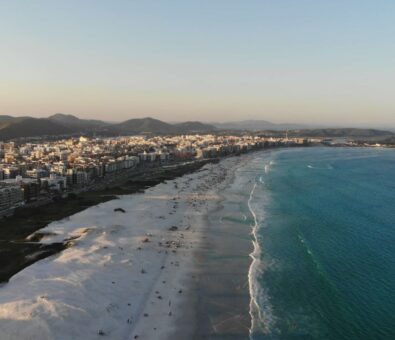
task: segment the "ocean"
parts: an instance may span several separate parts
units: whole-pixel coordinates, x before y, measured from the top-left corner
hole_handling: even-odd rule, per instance
[[[253,259],[249,272],[250,310],[252,320],[250,339],[395,339],[395,150],[374,148],[332,148],[319,147],[287,149],[256,153],[248,164],[238,169],[235,181],[243,185],[232,185],[239,190],[240,217],[237,223],[253,230],[254,249],[251,255]]]

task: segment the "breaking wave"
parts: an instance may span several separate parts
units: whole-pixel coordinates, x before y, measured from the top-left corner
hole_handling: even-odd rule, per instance
[[[326,170],[333,170],[333,166],[330,164],[327,165],[322,167],[316,166],[314,166],[310,164],[306,166],[311,169]]]
[[[251,340],[254,334],[265,334],[269,333],[270,327],[273,321],[270,304],[269,305],[268,296],[265,292],[263,287],[259,284],[258,279],[263,269],[263,264],[261,260],[261,249],[259,245],[258,238],[259,223],[258,220],[257,215],[252,206],[252,202],[257,185],[257,183],[255,182],[249,196],[247,204],[250,212],[253,218],[252,230],[251,233],[253,237],[252,241],[253,245],[253,250],[250,255],[252,262],[249,269],[248,276],[250,299],[250,310],[251,324],[249,332]]]

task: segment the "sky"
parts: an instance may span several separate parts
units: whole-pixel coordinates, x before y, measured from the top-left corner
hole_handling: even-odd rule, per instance
[[[73,114],[83,118],[92,118],[116,121],[148,116],[168,121],[198,120],[211,122],[251,119],[263,119],[275,122],[364,126],[395,126],[395,1],[391,0],[176,0],[66,0],[0,0],[0,114],[46,116],[59,112]]]

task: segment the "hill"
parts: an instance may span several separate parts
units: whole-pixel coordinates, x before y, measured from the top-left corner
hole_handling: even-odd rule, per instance
[[[72,115],[58,113],[46,118],[20,117],[14,117],[6,115],[0,116],[0,139],[5,140],[25,137],[52,136],[70,134],[96,133],[99,135],[123,135],[146,134],[177,134],[210,132],[216,129],[214,126],[197,122],[188,122],[175,124],[171,124],[149,117],[138,119],[131,119],[120,123],[112,124],[98,120],[91,120],[81,119]]]
[[[121,123],[110,126],[108,130],[116,132],[119,134],[142,134],[146,133],[153,134],[175,134],[196,133],[200,133],[214,131],[217,129],[213,126],[199,122],[188,122],[173,124],[168,123],[149,117],[145,118],[137,119],[131,119]]]
[[[278,130],[305,129],[309,128],[309,126],[300,124],[278,124],[274,123],[264,120],[244,120],[242,121],[238,121],[218,123],[212,123],[216,128],[226,130],[244,130],[253,131],[270,130],[274,130],[274,131]]]
[[[146,133],[157,134],[172,134],[178,132],[177,128],[173,125],[159,120],[148,117],[144,118],[138,119],[132,119],[125,121],[121,123],[115,124],[109,127],[109,130],[116,132],[120,134],[142,134]]]
[[[202,123],[197,121],[189,121],[187,122],[174,124],[174,125],[180,133],[186,133],[184,132],[193,133],[203,133],[216,131],[218,129],[214,126],[209,124]]]
[[[15,119],[16,118],[8,115],[0,115],[0,125],[4,124],[5,123],[9,122]],[[22,118],[24,117],[19,117]]]
[[[242,133],[246,130],[255,131],[262,134],[274,136],[283,136],[287,129],[289,137],[322,137],[326,138],[341,137],[346,137],[356,139],[381,139],[395,137],[395,132],[375,129],[347,128],[301,129],[289,129],[294,125],[275,124],[265,121],[248,121],[225,123],[217,123],[216,126],[195,121],[191,121],[172,124],[164,122],[160,120],[149,117],[137,119],[130,119],[120,123],[110,123],[97,120],[93,120],[81,119],[72,115],[58,113],[46,118],[20,117],[14,117],[7,115],[0,115],[0,140],[5,140],[26,137],[89,134],[105,135],[109,136],[122,135],[151,134],[155,135],[199,133],[221,133],[219,126],[223,129],[222,133],[230,133],[225,130],[233,130],[232,133]]]
[[[72,132],[69,128],[59,124],[51,121],[45,118],[39,119],[40,118],[25,117],[20,118],[16,118],[7,122],[0,123],[0,139],[4,140],[25,137],[31,137],[48,135],[48,136],[68,134]]]
[[[75,131],[94,130],[104,127],[110,124],[99,120],[89,120],[81,119],[75,116],[68,114],[57,113],[47,118],[54,122],[58,123],[71,129]]]
[[[376,137],[393,136],[394,134],[393,132],[389,131],[373,129],[349,128],[330,128],[326,129],[311,129],[293,130],[288,132],[289,136],[295,136],[318,137],[329,137],[327,138],[336,137],[347,137],[351,138],[368,137]]]

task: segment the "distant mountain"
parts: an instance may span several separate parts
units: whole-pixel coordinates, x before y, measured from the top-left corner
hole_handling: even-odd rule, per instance
[[[20,117],[0,123],[0,140],[4,140],[25,137],[31,137],[49,135],[59,135],[68,134],[72,132],[70,129],[60,124],[53,122],[45,118]]]
[[[0,115],[0,125],[4,123],[10,122],[11,121],[15,119],[16,118],[8,115]],[[22,118],[24,117],[19,117]]]
[[[290,136],[296,136],[319,137],[329,137],[327,138],[336,137],[347,137],[351,138],[370,137],[380,137],[393,136],[394,134],[393,132],[389,131],[373,129],[353,128],[330,128],[326,129],[305,129],[289,131],[288,134]]]
[[[110,123],[97,120],[91,120],[81,119],[72,115],[58,113],[47,118],[19,117],[14,117],[7,115],[0,115],[0,140],[4,140],[27,137],[66,135],[93,134],[107,136],[126,135],[149,134],[159,134],[163,135],[170,134],[204,133],[221,132],[220,130],[258,131],[264,134],[274,136],[284,136],[284,130],[288,130],[288,136],[325,137],[347,137],[356,139],[359,138],[381,138],[394,137],[395,133],[376,129],[345,128],[317,129],[296,128],[297,124],[274,124],[266,121],[252,120],[239,122],[221,123],[215,123],[216,126],[195,121],[184,122],[172,124],[164,122],[160,120],[149,117],[137,119],[132,119],[119,123]]]
[[[46,118],[20,117],[14,117],[6,115],[0,115],[0,140],[15,139],[15,138],[44,136],[69,135],[87,133],[93,133],[110,136],[119,135],[150,134],[173,134],[200,133],[211,132],[217,129],[214,126],[197,122],[188,122],[175,124],[171,124],[149,117],[138,119],[131,119],[118,124],[110,123],[97,120],[91,120],[81,119],[72,115],[58,113]]]
[[[247,130],[251,131],[270,130],[281,130],[306,129],[311,126],[300,124],[277,124],[264,120],[245,120],[243,121],[238,121],[219,123],[212,123],[216,128],[226,130]]]
[[[138,119],[131,119],[121,123],[113,125],[107,129],[110,130],[115,131],[121,134],[138,134],[142,133],[159,134],[174,134],[195,133],[199,133],[208,132],[216,130],[214,126],[206,124],[199,122],[187,122],[174,124],[170,124],[150,117]]]
[[[362,137],[366,138],[377,137],[386,137],[395,135],[393,131],[387,131],[378,129],[356,128],[326,128],[314,126],[310,126],[301,124],[277,124],[264,120],[246,120],[242,121],[238,121],[221,123],[213,123],[213,125],[219,129],[226,130],[245,130],[265,133],[266,135],[277,136],[283,136],[286,130],[288,130],[288,137],[298,137],[302,136],[311,137],[328,137],[326,138],[339,137],[358,138]]]
[[[380,139],[376,139],[370,140],[370,142],[374,142],[379,143],[390,145],[395,145],[395,135],[393,136]]]
[[[68,114],[57,113],[47,118],[54,122],[58,123],[71,129],[75,131],[79,130],[81,131],[92,130],[96,130],[103,127],[110,125],[111,124],[98,120],[89,120],[81,119],[75,116]]]
[[[174,124],[174,125],[178,130],[181,134],[185,131],[191,133],[197,133],[212,132],[217,130],[218,129],[214,126],[209,124],[202,123],[197,121],[189,121],[187,122]]]
[[[116,132],[120,134],[139,134],[143,133],[162,134],[172,134],[178,132],[177,128],[173,125],[159,120],[148,117],[144,118],[138,119],[132,119],[125,121],[121,123],[115,124],[109,127],[109,130]]]
[[[48,136],[65,135],[76,133],[81,133],[99,130],[108,124],[104,122],[96,120],[83,120],[71,115],[67,115],[58,113],[47,118],[35,118],[26,116],[22,117],[14,117],[7,115],[0,115],[0,139],[3,140],[26,137]]]

